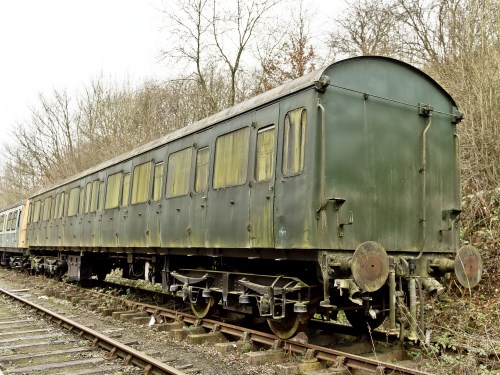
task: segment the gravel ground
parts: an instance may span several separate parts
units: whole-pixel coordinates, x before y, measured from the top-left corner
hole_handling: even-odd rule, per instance
[[[221,354],[213,346],[197,345],[192,345],[182,342],[175,342],[168,333],[160,332],[148,327],[112,319],[80,306],[73,305],[68,301],[45,295],[47,287],[56,285],[53,280],[40,277],[34,277],[28,278],[24,275],[9,271],[4,269],[0,269],[0,287],[7,289],[20,289],[29,288],[31,293],[25,297],[33,302],[48,308],[77,322],[90,327],[95,330],[104,333],[121,342],[128,343],[136,341],[133,347],[161,360],[173,360],[170,365],[174,367],[191,365],[195,368],[200,370],[197,374],[212,375],[222,374],[227,375],[272,375],[281,373],[275,366],[250,366],[244,359],[241,353],[229,354]]]

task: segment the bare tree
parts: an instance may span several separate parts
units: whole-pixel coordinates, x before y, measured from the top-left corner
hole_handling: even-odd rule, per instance
[[[329,45],[332,51],[334,56],[339,57],[362,55],[385,55],[398,56],[400,53],[400,27],[399,16],[395,4],[384,0],[354,0],[347,3],[347,10],[334,19],[334,24],[336,28],[330,35]]]
[[[102,79],[92,81],[77,99],[70,100],[66,92],[54,91],[52,97],[40,96],[38,105],[32,108],[32,114],[29,119],[17,125],[14,132],[16,143],[12,146],[5,146],[5,163],[0,175],[0,189],[1,203],[8,204],[28,195],[34,191],[102,162],[195,121],[208,110],[206,101],[199,93],[199,86],[196,82],[183,80],[170,81],[163,83],[148,82],[133,90],[127,83],[122,85],[106,83]],[[224,84],[216,81],[223,93]]]
[[[17,165],[16,160],[4,163],[0,176],[0,207],[4,207],[20,201],[30,194],[36,181],[34,176],[29,176],[28,174],[19,172],[19,166]]]
[[[257,84],[259,88],[258,91],[266,91],[285,82],[299,77],[315,69],[319,60],[314,45],[314,40],[311,34],[310,28],[310,24],[312,16],[303,6],[301,1],[299,6],[292,9],[288,17],[283,17],[288,22],[277,24],[276,29],[271,29],[266,41],[258,50],[260,65],[260,79]]]
[[[217,0],[178,0],[174,6],[169,3],[169,8],[165,11],[167,26],[169,33],[171,46],[162,52],[162,57],[169,59],[171,64],[182,62],[188,64],[188,69],[180,71],[179,75],[187,80],[194,80],[199,86],[205,98],[209,103],[211,113],[234,104],[247,95],[237,88],[243,77],[239,76],[244,69],[242,63],[245,53],[250,50],[256,41],[256,36],[265,26],[265,21],[270,11],[280,0],[253,0],[249,1],[239,0],[230,3]],[[221,90],[220,83],[221,78],[227,81],[227,90]],[[227,95],[221,97],[221,92],[227,91]]]
[[[214,55],[211,47],[213,44],[211,32],[212,32],[211,3],[207,0],[186,0],[182,1],[178,0],[173,7],[171,2],[167,3],[167,8],[163,12],[167,19],[168,43],[173,46],[161,52],[162,58],[165,58],[175,65],[179,63],[187,63],[191,68],[187,71],[183,69],[173,74],[179,75],[188,80],[194,80],[199,86],[204,97],[209,103],[210,112],[216,112],[218,105],[210,86],[209,80],[207,75],[214,63]]]
[[[0,175],[0,192],[4,203],[12,203],[40,188],[79,171],[81,167],[79,160],[78,133],[74,115],[75,109],[66,91],[60,91],[54,90],[52,97],[40,95],[38,106],[31,108],[31,118],[21,123],[17,124],[13,133],[16,144],[4,146],[5,165]]]
[[[435,0],[431,1],[417,0],[395,0],[395,4],[400,15],[400,20],[405,28],[405,36],[404,45],[406,54],[419,56],[422,63],[433,63],[451,61],[457,58],[462,58],[466,54],[476,51],[482,45],[492,45],[497,41],[500,30],[498,23],[499,3],[493,0]]]
[[[83,95],[79,98],[78,127],[81,135],[80,142],[81,147],[85,149],[85,165],[89,166],[121,153],[144,141],[143,133],[145,124],[139,124],[135,129],[135,133],[132,137],[129,130],[134,127],[132,123],[135,97],[133,92],[127,83],[120,87],[116,84],[105,83],[101,80],[95,80],[85,87]]]
[[[224,61],[230,76],[230,93],[228,103],[229,106],[234,105],[236,100],[237,72],[239,72],[242,56],[253,38],[266,14],[273,7],[277,4],[278,0],[251,0],[253,1],[236,0],[236,10],[230,9],[220,11],[217,5],[217,0],[213,0],[213,35],[218,52]]]
[[[7,149],[10,161],[21,166],[20,172],[26,175],[36,176],[37,182],[53,181],[79,169],[76,145],[77,132],[70,101],[66,91],[55,91],[51,100],[40,94],[38,108],[32,108],[30,121],[19,124],[14,131],[14,136],[17,142],[17,147],[12,147]],[[62,167],[63,163],[67,166]]]

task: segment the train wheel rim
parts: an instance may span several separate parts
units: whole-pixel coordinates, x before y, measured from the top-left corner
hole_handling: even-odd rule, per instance
[[[286,313],[286,317],[279,320],[268,320],[268,325],[272,332],[280,339],[285,340],[295,336],[298,332],[302,331],[305,326],[302,322],[299,314],[292,312]]]
[[[204,318],[208,316],[212,313],[214,307],[217,303],[213,297],[209,297],[211,298],[205,299],[203,297],[203,301],[199,301],[195,304],[191,304],[191,308],[194,315],[200,319]]]

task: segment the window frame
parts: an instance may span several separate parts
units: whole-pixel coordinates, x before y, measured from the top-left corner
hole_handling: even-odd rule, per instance
[[[90,213],[96,213],[97,211],[99,196],[99,183],[100,183],[99,179],[96,179],[92,181],[92,182],[90,206]]]
[[[46,221],[51,220],[52,212],[52,206],[53,200],[52,195],[48,195],[50,196],[45,197],[43,201],[44,205],[43,203],[42,220],[40,221]],[[47,202],[49,202],[48,206],[49,206],[47,210]],[[45,217],[45,212],[47,212],[47,217]]]
[[[134,205],[147,203],[151,198],[151,184],[152,168],[153,160],[148,160],[148,161],[135,165],[132,170],[131,183],[131,189],[129,198],[130,200],[130,205]],[[143,180],[147,182],[147,186],[145,186],[146,195],[144,200],[133,201],[134,197],[134,183],[136,180],[136,173],[137,175],[136,169],[140,167],[146,166],[147,164],[149,167],[149,175]]]
[[[208,146],[197,148],[196,153],[194,173],[194,182],[193,189],[195,193],[204,193],[208,191],[210,180],[210,147]],[[206,171],[207,175],[205,181],[203,181],[203,185],[201,189],[198,190],[198,171],[199,173],[198,162],[200,152],[205,152],[205,150],[208,154],[207,156]]]
[[[79,205],[78,208],[78,215],[83,215],[85,207],[85,198],[86,192],[85,187],[80,187]]]
[[[33,223],[39,223],[41,207],[41,199],[37,199],[34,204],[33,215]],[[38,209],[37,207],[38,204]]]
[[[52,214],[52,219],[54,220],[58,218],[58,213],[59,203],[61,198],[60,193],[56,193],[54,200],[53,208],[51,208]]]
[[[250,155],[250,139],[251,135],[250,131],[250,127],[246,126],[220,135],[215,139],[214,157],[212,181],[212,188],[215,190],[219,190],[227,188],[241,186],[246,184],[248,180],[248,175]],[[216,169],[217,165],[217,149],[218,151],[217,143],[219,140],[231,134],[235,135],[234,134],[241,131],[247,131],[246,142],[245,141],[246,149],[246,154],[245,159],[246,163],[242,164],[245,166],[244,180],[232,184],[217,186],[215,184],[217,173]]]
[[[27,218],[27,224],[31,224],[32,207],[32,201],[30,200],[28,205]]]
[[[78,215],[80,199],[80,188],[81,187],[78,186],[71,188],[68,193],[68,197],[67,202],[68,200],[67,216],[69,217],[73,217]],[[74,197],[75,191],[77,191],[76,195],[77,194],[76,198]],[[73,201],[72,203],[72,199],[73,197]]]
[[[165,187],[165,195],[166,199],[181,197],[189,195],[191,189],[190,184],[192,170],[193,152],[193,147],[189,146],[170,153],[167,159],[167,168]],[[174,170],[174,175],[179,169],[170,165],[171,160],[173,163],[174,161],[172,157],[184,152],[189,155],[189,164],[187,180],[186,188],[185,192],[184,190],[180,193],[175,194],[172,192],[169,193],[169,186],[173,187],[175,183],[175,179],[172,175],[172,170]],[[174,183],[173,181],[171,186],[168,182],[172,181],[171,178],[174,178]]]
[[[12,230],[11,228],[13,216],[13,211],[12,211],[7,214],[7,226],[6,231],[9,232]]]
[[[15,219],[15,211],[10,211],[8,217],[8,231],[13,231],[14,229],[14,224],[13,226]]]
[[[106,186],[105,182],[100,180],[99,183],[98,197],[97,208],[96,212],[101,212],[104,210],[105,202],[105,190]]]
[[[131,176],[131,172],[128,172],[123,174],[122,178],[121,195],[119,204],[120,202],[120,207],[127,207],[130,203]]]
[[[124,174],[123,171],[118,171],[118,172],[108,175],[106,180],[105,195],[104,210],[109,210],[117,208],[120,206],[121,196],[120,194],[122,189],[123,177]],[[115,189],[110,189],[110,183],[110,179],[114,179],[111,181],[114,184],[118,183]],[[114,194],[113,196],[109,195],[116,189],[116,197]],[[115,203],[116,201],[116,205],[108,206],[108,204]],[[114,181],[115,178],[117,178],[117,181]],[[111,186],[113,188],[115,186]]]
[[[91,202],[92,194],[92,181],[90,181],[85,184],[85,197],[84,214],[90,213]]]
[[[306,145],[307,123],[307,111],[305,107],[300,107],[287,111],[283,120],[283,137],[282,150],[281,171],[283,178],[293,177],[297,176],[303,173],[305,166],[305,158],[306,154],[305,151]],[[285,173],[285,160],[288,158],[285,158],[285,150],[289,150],[289,148],[284,147],[289,143],[286,137],[287,132],[286,125],[286,121],[288,117],[290,120],[290,113],[300,110],[300,127],[302,128],[301,137],[301,144],[304,144],[301,148],[299,157],[303,158],[301,164],[299,172],[294,173]],[[305,112],[305,121],[302,125],[302,119]]]
[[[256,183],[265,182],[272,180],[275,175],[277,150],[276,139],[277,141],[277,126],[274,124],[269,124],[269,125],[259,128],[257,131],[255,143],[255,156],[253,177]],[[271,170],[271,174],[268,178],[262,179],[257,178],[259,156],[257,150],[258,150],[259,134],[260,134],[270,131],[274,132],[273,133],[273,156]]]
[[[163,197],[163,192],[164,188],[163,187],[166,173],[165,172],[165,162],[163,161],[157,161],[159,162],[155,162],[153,168],[152,167],[153,172],[153,176],[152,189],[151,198],[153,202],[160,201]],[[157,171],[161,166],[161,176],[157,177]],[[156,185],[159,180],[159,186]]]
[[[66,191],[62,191],[61,194],[59,205],[58,218],[62,218],[61,219],[66,216],[67,204],[67,195]]]

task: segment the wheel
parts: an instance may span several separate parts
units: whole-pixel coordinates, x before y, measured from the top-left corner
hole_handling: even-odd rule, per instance
[[[199,298],[199,299],[196,304],[191,304],[191,309],[195,316],[201,319],[202,319],[210,315],[218,304],[218,298],[217,301],[214,297],[211,297],[207,298]]]
[[[380,313],[374,318],[366,314],[364,309],[357,309],[355,310],[344,310],[345,315],[347,319],[354,329],[359,332],[367,332],[370,330],[376,329],[378,327],[384,322],[387,316],[386,313]]]
[[[309,321],[314,315],[316,312],[318,305],[316,303],[307,305],[307,311],[300,313],[294,312],[294,305],[288,304],[285,311],[285,317],[278,320],[267,320],[268,325],[272,332],[279,338],[283,340],[288,339],[305,330]]]
[[[302,320],[299,314],[292,312],[287,312],[285,317],[279,320],[268,320],[268,325],[272,332],[279,338],[283,340],[289,339],[294,336],[305,328],[306,324],[302,323]]]

